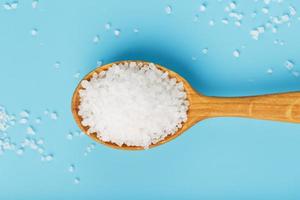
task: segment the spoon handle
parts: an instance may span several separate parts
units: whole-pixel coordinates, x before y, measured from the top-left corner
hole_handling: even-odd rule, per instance
[[[238,117],[243,117],[259,119],[280,121],[289,122],[300,123],[300,92],[289,92],[291,93],[286,93],[266,95],[259,96],[245,97],[235,97],[231,98],[223,97],[204,97],[199,98],[198,104],[201,109],[196,113],[203,112],[202,114],[198,114],[198,118],[200,119],[211,117],[221,117],[225,116]]]

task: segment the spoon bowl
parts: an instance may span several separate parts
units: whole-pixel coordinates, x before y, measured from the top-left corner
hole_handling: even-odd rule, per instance
[[[165,72],[167,71],[170,78],[176,78],[178,81],[183,83],[185,91],[187,94],[187,98],[190,104],[187,114],[187,120],[179,130],[175,134],[169,135],[162,140],[148,147],[151,148],[167,143],[180,135],[199,121],[213,117],[243,117],[259,119],[289,122],[300,123],[300,92],[294,92],[278,94],[266,95],[247,97],[210,97],[202,95],[192,88],[192,86],[182,77],[176,73],[160,65],[155,64],[157,68]],[[80,115],[78,115],[80,100],[79,91],[84,88],[79,83],[73,94],[71,106],[72,113],[75,121],[81,130],[95,141],[105,145],[116,149],[129,150],[144,150],[144,148],[139,146],[130,146],[124,145],[120,146],[114,143],[100,140],[95,133],[88,134],[88,127],[81,124],[82,119]],[[90,80],[94,73],[99,73],[107,70],[114,64],[118,64],[131,61],[117,61],[119,62],[113,62],[97,68],[86,75],[80,82],[83,80]],[[143,61],[132,61],[138,63],[149,64],[149,62]]]

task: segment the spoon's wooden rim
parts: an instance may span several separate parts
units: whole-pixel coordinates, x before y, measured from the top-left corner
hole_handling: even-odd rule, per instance
[[[89,73],[80,81],[73,94],[71,105],[71,108],[73,116],[75,120],[75,121],[81,130],[83,132],[95,141],[97,142],[105,145],[112,148],[126,150],[144,150],[144,148],[140,146],[130,146],[124,145],[120,146],[114,143],[110,142],[106,142],[101,140],[97,137],[96,133],[87,134],[88,127],[84,126],[81,124],[82,118],[78,115],[80,100],[79,91],[84,88],[82,88],[81,83],[84,79],[89,81],[92,77],[94,73],[99,73],[104,70],[106,71],[109,68],[114,64],[118,64],[128,62],[135,62],[139,63],[141,62],[145,64],[148,64],[152,62],[150,62],[139,60],[125,60],[123,61],[118,61],[101,66],[98,67]],[[191,96],[192,94],[188,91],[194,91],[186,80],[176,73],[158,64],[155,64],[157,68],[163,71],[167,71],[169,73],[169,77],[178,79],[177,80],[177,82],[183,82],[185,90],[187,94],[187,98],[191,104]],[[149,146],[149,148],[152,148],[166,143],[172,140],[180,135],[192,125],[186,122],[183,125],[175,134],[169,135],[162,140],[156,143]],[[188,120],[189,118],[189,110],[188,112]]]

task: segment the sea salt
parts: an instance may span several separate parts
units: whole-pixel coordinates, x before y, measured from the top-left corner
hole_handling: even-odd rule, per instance
[[[88,127],[88,134],[96,133],[97,137],[103,141],[112,142],[120,146],[124,145],[133,146],[140,146],[145,148],[162,140],[167,136],[175,133],[187,119],[187,114],[188,106],[187,95],[184,90],[183,83],[178,81],[174,78],[169,77],[168,73],[158,69],[155,64],[145,64],[141,62],[123,62],[125,63],[115,64],[107,70],[95,75],[90,81],[85,80],[80,83],[83,88],[79,91],[80,97],[79,114],[82,118],[81,124]]]
[[[1,106],[0,107],[0,132],[4,132],[5,131],[10,127],[11,123],[14,119],[15,118],[7,113],[5,108]]]
[[[37,36],[38,32],[39,31],[35,28],[30,31],[30,32],[33,37]]]
[[[79,184],[80,182],[80,178],[78,177],[77,176],[74,180],[74,184]]]
[[[33,9],[37,8],[38,4],[38,0],[33,0],[32,3],[32,7]]]
[[[172,13],[172,7],[168,5],[168,6],[165,7],[165,12],[168,16],[169,15]]]
[[[287,60],[286,62],[285,60],[285,65],[286,69],[291,70],[294,68],[294,64],[293,61],[289,60]]]
[[[111,23],[106,23],[104,26],[105,30],[107,30],[107,31],[111,29]]]
[[[205,12],[206,10],[206,6],[207,8],[206,4],[201,4],[199,8],[200,13],[201,12]]]
[[[50,118],[54,120],[57,120],[58,118],[58,114],[55,112],[51,112],[50,114]]]
[[[71,173],[73,173],[75,170],[75,166],[76,165],[72,164],[68,167],[68,171]]]
[[[119,37],[121,33],[120,29],[115,29],[114,31],[114,35],[117,37]]]
[[[238,50],[234,50],[233,52],[233,56],[237,58],[240,57],[240,51]]]
[[[27,134],[31,135],[35,135],[36,133],[33,127],[29,126],[28,128],[27,126],[26,132],[27,130]]]
[[[98,42],[99,44],[100,39],[99,35],[95,35],[97,36],[94,36],[93,41],[93,43],[97,44]]]

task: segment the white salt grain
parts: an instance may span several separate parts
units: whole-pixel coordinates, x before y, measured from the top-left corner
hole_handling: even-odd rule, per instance
[[[12,8],[10,4],[9,3],[5,3],[4,5],[3,3],[3,8],[6,10],[11,10]]]
[[[83,126],[88,126],[88,133],[97,133],[97,137],[103,141],[112,142],[120,146],[125,144],[129,146],[141,146],[145,148],[162,140],[167,136],[175,133],[187,119],[187,111],[188,109],[187,96],[182,83],[178,83],[176,79],[165,75],[164,72],[158,69],[155,64],[144,64],[140,62],[125,62],[121,64],[114,65],[106,71],[96,75],[89,81],[81,81],[83,89],[79,91],[80,97],[79,114],[83,119],[81,122]],[[92,146],[89,146],[89,150]]]
[[[206,4],[201,4],[199,8],[200,13],[201,12],[205,12],[206,10],[206,6],[207,8]]]
[[[50,112],[50,118],[54,120],[57,120],[58,118],[58,114],[56,112],[52,112],[51,114]]]
[[[121,33],[120,29],[115,29],[114,31],[114,35],[117,37],[119,37]]]
[[[24,118],[28,118],[29,116],[29,112],[25,110],[24,110],[19,113],[20,117]]]
[[[16,2],[12,2],[10,5],[12,10],[13,9],[17,9],[18,5],[18,1],[14,1]]]
[[[202,53],[205,54],[209,53],[208,52],[208,48],[204,48],[203,50],[202,48]]]
[[[68,168],[68,170],[71,174],[72,173],[75,171],[75,165],[71,164]]]
[[[286,62],[285,60],[285,65],[286,69],[291,70],[294,68],[294,64],[293,61],[289,60],[287,60]]]
[[[98,42],[99,44],[100,39],[99,35],[95,35],[97,36],[94,36],[93,41],[93,43],[97,44]]]
[[[33,37],[37,36],[38,32],[39,31],[35,28],[30,31],[30,32]]]
[[[58,61],[57,60],[54,64],[54,68],[58,69],[59,68],[60,68],[61,63]]]
[[[28,128],[27,126],[26,132],[27,130],[27,134],[31,135],[35,135],[36,133],[33,127],[29,126]]]
[[[20,124],[26,124],[28,121],[28,119],[26,118],[21,118],[19,121]]]
[[[270,68],[268,69],[267,70],[267,74],[272,75],[273,74],[273,70],[274,69]]]
[[[74,184],[79,184],[80,182],[80,178],[78,177],[77,176],[74,180]]]
[[[33,9],[37,8],[38,4],[38,0],[33,0],[32,3],[32,7]]]
[[[172,13],[172,7],[168,5],[168,6],[165,7],[165,13],[169,15]]]
[[[233,56],[237,58],[240,56],[240,51],[238,50],[234,50],[233,52]]]
[[[106,29],[104,30],[108,30],[107,31],[111,29],[111,23],[106,23],[104,27]]]

